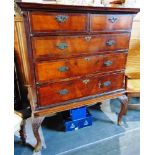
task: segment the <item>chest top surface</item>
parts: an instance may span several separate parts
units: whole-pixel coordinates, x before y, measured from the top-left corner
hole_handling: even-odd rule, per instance
[[[127,13],[137,13],[141,10],[138,8],[130,8],[123,6],[125,7],[102,7],[90,6],[68,5],[62,5],[52,4],[36,3],[19,2],[17,2],[17,4],[21,9],[26,11],[27,9],[27,11],[30,10],[28,11],[37,10],[54,11],[58,10],[63,11],[78,11],[91,12],[89,11],[94,12],[102,12],[100,13],[107,12],[105,13],[111,12],[116,13],[114,12]]]

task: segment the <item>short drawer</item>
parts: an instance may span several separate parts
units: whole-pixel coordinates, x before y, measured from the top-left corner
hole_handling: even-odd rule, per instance
[[[31,31],[34,32],[83,32],[87,30],[87,25],[88,19],[87,21],[87,16],[86,14],[70,13],[54,13],[36,12],[32,12],[31,14],[30,12],[30,17]]]
[[[112,34],[98,35],[94,35],[74,36],[64,36],[56,37],[58,36],[48,37],[33,37],[32,40],[33,54],[35,58],[49,57],[54,58],[65,58],[73,56],[77,56],[83,54],[103,53],[105,51],[119,50],[123,50],[128,49],[129,45],[130,33],[127,33],[123,34]]]
[[[61,79],[74,77],[79,76],[100,72],[106,72],[124,69],[126,61],[127,53],[112,53],[114,54],[101,55],[97,55],[86,57],[75,58],[63,60],[47,62],[44,62],[36,63],[36,78],[38,82],[44,82],[52,80],[56,80]]]
[[[124,87],[124,73],[112,73],[114,74],[104,75],[98,75],[87,78],[81,78],[76,80],[72,80],[64,82],[60,82],[47,85],[43,86],[37,88],[38,92],[38,100],[39,106],[45,106],[54,104],[66,101],[73,99],[77,99],[79,98],[97,94],[108,92],[116,90],[121,89]]]
[[[125,15],[109,14],[92,14],[91,17],[90,25],[90,29],[92,32],[97,31],[122,31],[124,30],[129,31],[131,30],[132,26],[133,15]]]

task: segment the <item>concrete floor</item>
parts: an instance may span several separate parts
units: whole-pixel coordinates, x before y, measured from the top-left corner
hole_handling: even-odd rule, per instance
[[[123,123],[121,127],[116,124],[117,120],[117,115],[119,111],[119,107],[120,105],[119,101],[116,99],[109,102],[107,101],[100,106],[96,105],[89,108],[89,112],[93,115],[94,120],[92,126],[87,127],[74,131],[68,132],[64,132],[62,124],[62,118],[60,114],[45,119],[40,129],[40,133],[43,144],[43,151],[36,153],[33,152],[33,147],[36,142],[31,129],[31,119],[27,120],[26,130],[27,134],[27,143],[25,146],[20,144],[19,134],[15,132],[15,142],[14,144],[15,148],[14,154],[17,155],[140,155],[140,138],[139,134],[140,130],[140,110],[129,110],[126,116],[123,117]],[[136,103],[139,102],[139,99],[136,98],[132,101]]]

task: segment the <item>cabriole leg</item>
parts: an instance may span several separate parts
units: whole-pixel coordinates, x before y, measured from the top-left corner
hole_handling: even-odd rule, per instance
[[[128,105],[128,97],[125,95],[121,96],[117,99],[119,99],[121,103],[121,109],[118,116],[118,125],[121,125],[122,120],[122,116],[126,114],[127,113]]]
[[[44,117],[35,117],[37,118],[32,118],[32,127],[34,135],[37,141],[37,142],[34,148],[34,151],[37,152],[41,151],[42,147],[42,144],[41,139],[39,133],[39,126],[40,128],[42,121],[43,123]]]
[[[21,123],[19,134],[20,132],[20,138],[23,144],[27,143],[26,142],[26,134],[25,130],[26,120],[22,120],[24,121]]]

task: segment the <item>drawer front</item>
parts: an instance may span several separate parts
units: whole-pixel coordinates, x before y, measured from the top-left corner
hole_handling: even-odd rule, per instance
[[[127,30],[127,31],[131,30],[132,26],[132,24],[133,16],[131,15],[122,15],[108,14],[104,15],[100,14],[93,14],[95,15],[91,15],[91,19],[90,23],[91,22],[90,26],[91,31],[112,31],[119,30],[117,31]]]
[[[124,34],[118,34],[120,35],[113,34],[101,35],[73,36],[47,37],[36,37],[32,38],[32,40],[33,54],[35,58],[44,57],[62,58],[67,57],[79,55],[84,54],[100,53],[106,51],[117,50],[128,49],[129,45],[130,34],[128,33]]]
[[[45,62],[37,63],[36,66],[36,77],[37,81],[41,82],[53,80],[68,78],[78,76],[100,72],[106,72],[124,69],[125,67],[126,60],[127,54],[125,53],[112,53],[114,54],[100,55],[90,56],[88,57],[74,58],[67,60],[62,60],[49,62]]]
[[[82,97],[88,96],[111,91],[124,88],[123,87],[124,73],[115,73],[108,75],[93,76],[88,78],[81,78],[77,80],[73,80],[64,82],[60,82],[51,84],[44,86],[42,86],[38,88],[38,92],[39,106],[44,106],[57,103],[63,102],[68,100],[75,99]]]
[[[57,31],[66,32],[83,32],[87,30],[87,16],[86,14],[70,13],[46,13],[32,12],[34,13],[30,13],[30,17],[31,29],[32,32],[55,32],[53,31],[59,32]]]

